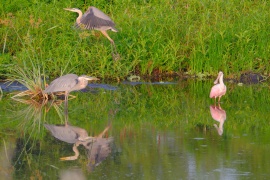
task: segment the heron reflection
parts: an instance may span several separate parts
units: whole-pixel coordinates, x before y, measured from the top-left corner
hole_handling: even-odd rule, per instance
[[[210,108],[210,112],[213,119],[219,122],[219,125],[215,124],[214,125],[214,126],[216,129],[219,135],[222,135],[223,133],[223,125],[226,119],[226,112],[225,110],[221,108],[220,103],[218,106],[214,105],[211,105]]]
[[[65,125],[58,125],[44,124],[45,128],[50,131],[53,136],[58,139],[64,142],[71,143],[69,144],[74,144],[73,147],[74,154],[73,156],[63,157],[59,159],[62,160],[77,160],[80,154],[78,148],[78,146],[82,145],[86,148],[87,152],[88,162],[88,166],[91,171],[103,161],[107,158],[111,152],[111,146],[113,141],[113,137],[104,138],[104,136],[108,131],[112,125],[108,125],[99,135],[93,137],[88,135],[87,131],[85,129],[78,127],[69,125],[66,121]]]

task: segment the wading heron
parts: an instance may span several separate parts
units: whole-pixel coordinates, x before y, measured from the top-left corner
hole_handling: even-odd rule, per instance
[[[210,97],[211,98],[215,98],[215,103],[216,101],[217,96],[219,99],[218,98],[218,103],[220,103],[220,100],[222,96],[226,94],[226,87],[223,81],[223,72],[220,71],[217,78],[214,82],[215,85],[211,88]],[[220,82],[219,83],[219,84],[216,83]]]
[[[90,6],[87,11],[83,14],[81,10],[77,8],[64,8],[64,10],[66,10],[78,13],[79,15],[76,20],[76,27],[83,29],[92,30],[97,30],[101,32],[104,36],[108,38],[108,39],[111,43],[112,47],[112,54],[114,59],[119,58],[119,56],[116,50],[115,44],[113,39],[111,39],[107,32],[107,30],[110,30],[114,32],[118,32],[118,31],[115,27],[115,23],[111,20],[112,19],[100,10],[95,7],[91,6]]]
[[[87,75],[78,76],[74,74],[69,74],[62,76],[52,81],[49,86],[45,88],[44,93],[64,92],[65,92],[65,114],[67,118],[68,106],[68,96],[71,91],[74,91],[83,89],[88,85],[88,81],[99,80],[99,79],[95,77],[85,76]]]

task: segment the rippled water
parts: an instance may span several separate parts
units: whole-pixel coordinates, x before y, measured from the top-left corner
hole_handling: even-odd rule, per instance
[[[263,84],[248,86],[239,86],[227,83],[228,92],[222,99],[221,106],[215,106],[213,101],[208,97],[212,82],[204,81],[180,81],[178,82],[158,82],[154,83],[130,82],[125,82],[117,84],[90,84],[88,88],[82,92],[72,92],[77,97],[69,100],[69,124],[65,125],[62,101],[50,102],[44,106],[33,103],[26,104],[12,100],[10,92],[25,89],[17,84],[7,87],[1,83],[1,87],[5,92],[0,102],[1,134],[1,147],[0,174],[7,179],[163,179],[270,179],[269,162],[270,141],[269,120],[269,88]]]

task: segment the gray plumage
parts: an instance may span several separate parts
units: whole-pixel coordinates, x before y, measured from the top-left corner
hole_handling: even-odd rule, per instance
[[[67,125],[61,125],[57,126],[57,125],[44,124],[45,128],[50,131],[53,136],[58,139],[65,142],[73,144],[80,140],[78,139],[83,139],[89,136],[86,130],[78,127],[72,126],[65,124]]]
[[[118,31],[115,27],[115,24],[109,16],[108,16],[100,10],[92,6],[90,6],[87,11],[83,14],[81,10],[77,8],[63,8],[66,10],[74,12],[77,12],[79,15],[76,20],[76,27],[78,27],[83,29],[94,30],[92,29],[103,31],[111,30],[115,32],[119,32]]]
[[[112,19],[98,9],[94,7],[89,7],[89,9],[85,12],[80,20],[80,24],[83,24],[86,29],[107,30],[111,30],[115,32],[119,32],[118,31],[115,27],[115,23],[111,20]],[[80,25],[76,23],[76,24],[80,26]]]
[[[62,76],[52,81],[49,86],[45,88],[44,93],[49,93],[60,92],[64,91],[65,93],[65,111],[66,119],[67,121],[68,105],[68,96],[71,91],[79,90],[83,89],[87,86],[88,82],[88,80],[98,80],[98,78],[87,76],[86,75],[78,76],[74,74],[68,74],[63,76]]]
[[[72,91],[84,89],[88,84],[88,80],[97,80],[97,78],[93,77],[86,76],[84,75],[80,76],[80,77],[75,74],[68,74],[63,76],[62,76],[52,81],[49,86],[45,88],[44,93],[49,93],[65,91],[70,92]]]

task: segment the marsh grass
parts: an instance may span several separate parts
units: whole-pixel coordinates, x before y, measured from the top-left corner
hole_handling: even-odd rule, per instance
[[[15,95],[11,97],[15,99],[17,98],[27,96],[31,99],[36,99],[37,102],[41,101],[45,99],[45,94],[43,94],[43,90],[45,85],[41,75],[40,72],[40,70],[38,69],[33,68],[33,70],[30,70],[30,68],[27,68],[23,69],[19,67],[18,67],[14,69],[14,71],[9,74],[9,79],[7,79],[11,82],[17,81],[18,82],[25,86],[28,90],[15,94]]]
[[[224,1],[220,0],[214,1],[207,0],[177,1],[124,1],[120,0],[110,1],[88,1],[80,2],[67,1],[63,2],[53,1],[34,3],[34,1],[16,0],[11,3],[5,2],[0,5],[1,12],[0,17],[0,31],[2,56],[0,64],[0,70],[3,74],[7,72],[7,66],[12,68],[15,64],[23,68],[23,63],[29,65],[27,53],[39,60],[35,62],[40,65],[51,78],[70,72],[78,74],[87,74],[105,78],[114,77],[123,78],[135,72],[139,75],[150,75],[154,72],[172,74],[172,72],[185,72],[189,74],[196,74],[201,73],[213,75],[219,70],[231,75],[248,70],[268,74],[269,70],[270,44],[269,38],[270,26],[268,21],[270,16],[269,7],[269,2],[265,0],[257,1],[248,1],[234,0]],[[110,42],[98,32],[79,31],[72,27],[78,14],[64,11],[64,7],[77,7],[85,11],[89,5],[96,6],[106,13],[114,20],[119,31],[118,33],[108,32],[114,40],[121,58],[118,62],[112,60]]]

